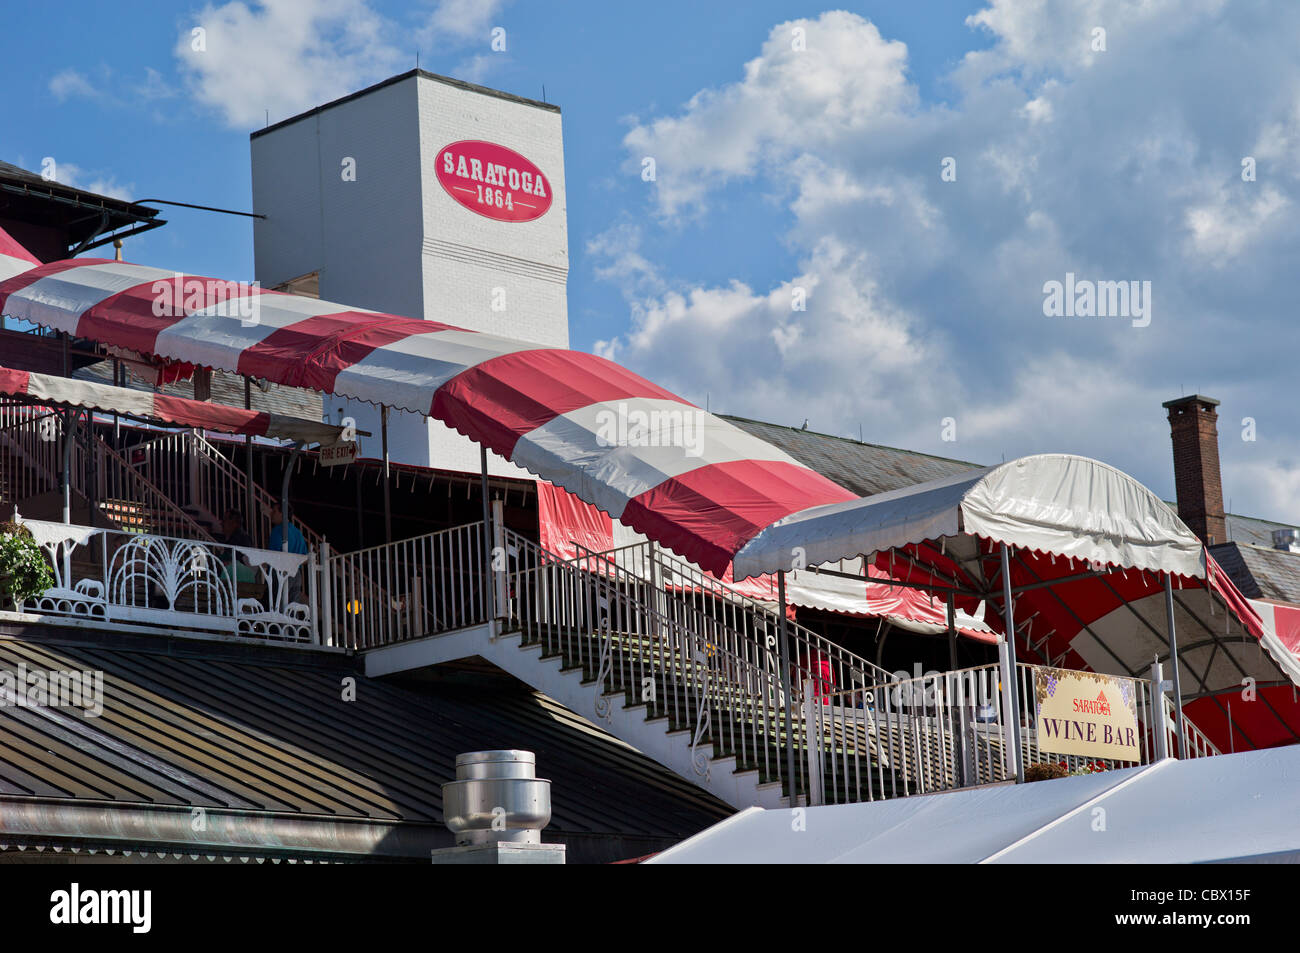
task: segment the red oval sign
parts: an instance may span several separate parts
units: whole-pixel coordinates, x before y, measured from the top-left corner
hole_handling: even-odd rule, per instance
[[[552,201],[551,183],[535,164],[517,152],[494,143],[478,140],[463,140],[446,145],[438,154],[435,161],[437,178],[449,195],[467,209],[498,221],[525,222],[539,218],[550,208]]]

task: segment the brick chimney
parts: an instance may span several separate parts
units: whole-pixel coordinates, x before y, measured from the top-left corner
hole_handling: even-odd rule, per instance
[[[1227,538],[1220,470],[1216,407],[1220,401],[1200,395],[1193,395],[1162,403],[1168,411],[1172,439],[1178,515],[1196,535],[1208,544],[1223,543]]]

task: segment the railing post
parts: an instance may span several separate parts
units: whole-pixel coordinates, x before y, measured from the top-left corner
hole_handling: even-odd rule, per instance
[[[318,579],[319,569],[316,552],[309,549],[307,568],[308,587],[308,603],[311,622],[311,630],[312,642],[317,645],[323,645],[319,623],[320,608]],[[237,588],[238,584],[236,579],[235,584],[237,598]]]
[[[1175,710],[1175,728],[1178,740],[1178,757],[1183,760],[1188,757],[1182,708],[1179,667],[1179,660],[1176,634],[1172,580],[1171,574],[1166,573],[1164,583],[1167,623],[1167,630],[1172,672],[1173,701]]]
[[[1011,765],[1014,770],[1017,782],[1024,783],[1024,769],[1019,716],[1016,649],[1014,644],[1015,634],[1014,603],[1010,575],[1010,548],[1004,542],[1001,546],[1001,564],[1004,604],[1003,608],[1005,635],[1000,647],[1000,660],[1004,667],[1004,710],[1007,714],[1003,723],[1010,734]]]
[[[492,500],[492,523],[494,583],[495,587],[494,600],[495,618],[504,619],[508,617],[508,602],[509,598],[507,574],[508,566],[508,550],[506,545],[503,500]],[[500,558],[500,569],[496,568],[498,554]]]
[[[484,559],[481,592],[481,598],[484,611],[484,619],[492,628],[492,633],[495,637],[495,622],[496,614],[494,605],[493,564],[492,546],[493,542],[492,521],[489,494],[487,447],[480,445],[480,479],[482,506]]]
[[[785,734],[787,785],[790,807],[797,806],[797,785],[794,748],[795,739],[791,663],[786,607],[785,570],[778,571],[779,651],[779,662],[781,669],[781,683],[784,696]]]
[[[1168,757],[1167,728],[1165,709],[1165,697],[1166,683],[1163,678],[1163,668],[1157,659],[1151,666],[1152,729],[1154,738],[1155,760],[1159,761]]]
[[[823,762],[823,734],[819,720],[821,701],[811,680],[805,680],[803,684],[803,706],[804,736],[807,741],[807,765],[809,780],[808,806],[825,805]]]
[[[328,541],[322,540],[320,547],[321,560],[320,567],[320,585],[319,589],[321,634],[320,645],[333,645],[332,610],[333,606],[331,553]]]
[[[1013,732],[1017,730],[1018,722],[1011,686],[1014,676],[1013,665],[1007,646],[1007,641],[1004,637],[998,644],[999,672],[1000,717],[1002,732],[1004,769],[1007,777],[1018,777],[1019,771]]]

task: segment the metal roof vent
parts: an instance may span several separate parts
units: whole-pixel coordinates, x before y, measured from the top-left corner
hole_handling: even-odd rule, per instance
[[[1300,529],[1292,528],[1274,529],[1272,535],[1274,548],[1279,550],[1300,553]]]
[[[541,831],[551,819],[550,780],[535,778],[535,754],[528,751],[510,749],[464,753],[456,757],[457,780],[442,785],[445,824],[455,834],[457,845],[514,844],[541,844]]]

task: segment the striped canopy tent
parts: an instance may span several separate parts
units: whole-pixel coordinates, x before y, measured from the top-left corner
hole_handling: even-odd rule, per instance
[[[39,404],[78,407],[174,427],[193,428],[230,434],[260,436],[331,446],[342,440],[343,428],[325,423],[272,412],[252,410],[157,393],[42,374],[0,366],[0,396],[24,398]]]
[[[147,354],[425,414],[439,420],[519,466],[567,490],[710,571],[725,573],[735,552],[765,526],[808,505],[856,500],[855,495],[770,445],[602,357],[319,300],[111,260],[79,259],[40,264],[0,231],[0,313],[42,327]]]
[[[1131,477],[1099,461],[1066,454],[1041,454],[845,503],[816,506],[775,522],[742,548],[733,563],[736,577],[791,570],[796,558],[814,566],[862,555],[893,579],[936,593],[951,593],[957,606],[971,610],[982,601],[990,606],[999,632],[1015,631],[1015,645],[1023,661],[1144,678],[1157,658],[1165,665],[1166,679],[1176,672],[1187,716],[1224,751],[1300,742],[1299,636],[1281,631],[1274,611],[1264,616],[1238,591],[1201,542],[1163,501]],[[1170,666],[1172,627],[1177,638],[1177,666]]]

